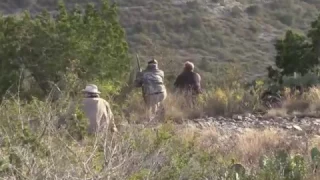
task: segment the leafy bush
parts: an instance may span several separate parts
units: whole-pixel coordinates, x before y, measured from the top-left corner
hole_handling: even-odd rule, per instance
[[[278,69],[273,69],[275,68],[268,67],[269,78],[275,81],[282,83],[283,79],[283,76],[292,76],[297,73],[303,76],[310,72],[316,72],[318,68],[315,68],[319,63],[318,59],[320,54],[318,49],[319,45],[318,41],[319,43],[320,16],[316,20],[311,23],[311,28],[306,36],[295,33],[291,30],[287,31],[284,38],[276,40],[275,47],[277,52],[275,60],[275,63]],[[309,82],[308,85],[313,82]]]
[[[258,5],[250,5],[252,6],[248,6],[245,10],[248,14],[252,16],[257,15],[260,11],[260,6]]]
[[[35,85],[39,86],[45,95],[49,94],[52,88],[52,83],[58,84],[61,88],[65,89],[69,86],[62,82],[66,75],[71,72],[86,82],[91,82],[95,80],[100,81],[107,79],[116,82],[116,86],[122,83],[128,70],[127,45],[124,31],[119,23],[117,13],[117,7],[114,5],[110,5],[107,1],[103,1],[99,10],[89,3],[86,7],[83,13],[79,7],[75,7],[72,11],[67,11],[63,3],[59,3],[59,10],[55,18],[51,17],[47,10],[33,18],[26,11],[23,15],[17,16],[0,16],[0,42],[1,46],[0,55],[3,59],[1,65],[1,74],[0,78],[1,86],[0,94],[3,95],[9,87],[12,93],[18,88],[20,83],[32,79],[36,82]]]
[[[291,15],[293,14],[284,13],[282,12],[278,12],[277,14],[276,12],[276,16],[279,21],[284,24],[288,26],[291,26],[293,24],[294,20],[294,16]]]

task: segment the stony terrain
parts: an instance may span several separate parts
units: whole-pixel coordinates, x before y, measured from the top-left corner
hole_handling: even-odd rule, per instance
[[[303,135],[304,133],[309,134],[320,135],[320,118],[306,117],[265,117],[258,115],[247,114],[245,115],[235,115],[229,118],[227,117],[214,117],[216,118],[211,117],[204,119],[196,119],[188,122],[187,124],[190,126],[194,126],[198,128],[205,128],[214,126],[220,131],[227,133],[231,132],[236,132],[241,133],[247,129],[259,129],[263,130],[268,128],[281,129],[288,131],[297,132]]]
[[[274,130],[284,132],[291,136],[295,138],[314,137],[320,138],[320,117],[296,116],[289,116],[285,117],[277,116],[270,117],[270,116],[255,115],[253,114],[247,113],[242,115],[234,115],[231,117],[224,117],[220,116],[216,117],[211,117],[196,119],[188,120],[178,123],[174,123],[178,129],[189,129],[187,128],[196,129],[202,131],[214,129],[215,133],[219,134],[222,138],[231,138],[235,135],[238,136],[246,133],[249,131],[253,131],[257,132],[267,130]],[[136,127],[151,127],[155,128],[156,126],[148,124],[140,124]],[[132,123],[130,126],[134,126]]]

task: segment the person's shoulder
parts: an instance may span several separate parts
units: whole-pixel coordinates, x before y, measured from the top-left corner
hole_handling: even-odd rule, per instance
[[[201,79],[201,77],[199,73],[194,72],[194,74],[196,78],[196,79],[200,81]]]
[[[100,102],[101,101],[107,103],[109,102],[105,99],[101,97],[98,98]]]
[[[102,98],[100,98],[104,103],[105,104],[108,106],[110,106],[110,103],[106,100]]]

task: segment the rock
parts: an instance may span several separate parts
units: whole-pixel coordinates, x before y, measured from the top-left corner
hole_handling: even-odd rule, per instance
[[[232,119],[237,120],[242,120],[244,118],[240,115],[234,115],[233,114]]]
[[[320,124],[320,119],[314,119],[314,123],[315,122]]]
[[[260,114],[259,114],[254,117],[257,119],[262,119],[264,117]]]
[[[316,122],[313,122],[314,125],[319,126],[320,124],[320,123]]]
[[[279,122],[283,122],[285,120],[281,117],[276,117],[275,116],[274,121]]]
[[[286,125],[286,126],[283,127],[287,129],[292,129],[294,127],[290,125]]]
[[[260,128],[265,127],[264,123],[259,121],[257,121],[253,123],[254,126],[258,128]]]
[[[301,127],[297,125],[295,125],[291,126],[295,129],[299,131],[303,131]]]
[[[219,121],[225,120],[225,118],[221,116],[218,116],[217,119]]]
[[[216,119],[212,117],[208,117],[207,116],[206,121],[212,122],[216,120]]]
[[[246,121],[250,121],[251,120],[250,117],[244,117],[245,122]]]
[[[245,117],[251,118],[252,116],[252,114],[250,113],[245,113]]]

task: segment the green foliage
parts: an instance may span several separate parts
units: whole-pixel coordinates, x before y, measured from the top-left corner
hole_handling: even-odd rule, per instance
[[[147,58],[153,56],[165,62],[160,67],[170,72],[171,69],[176,70],[183,61],[191,59],[197,63],[202,57],[210,57],[210,63],[212,67],[218,64],[228,62],[232,59],[239,61],[244,65],[249,65],[250,69],[245,73],[246,77],[251,77],[256,74],[260,75],[273,60],[273,52],[270,48],[270,37],[277,36],[287,30],[288,26],[279,21],[285,22],[290,28],[304,31],[308,27],[308,22],[314,18],[318,12],[318,3],[313,1],[294,1],[290,0],[276,1],[264,1],[242,0],[235,4],[230,1],[218,0],[214,0],[206,2],[200,1],[190,1],[183,3],[168,1],[148,0],[117,0],[119,14],[121,18],[121,23],[125,29],[132,53],[139,52]],[[57,0],[26,0],[22,2],[21,0],[9,0],[0,3],[0,10],[6,14],[20,12],[20,10],[29,10],[33,13],[37,13],[43,9],[56,10]],[[98,0],[65,0],[66,5],[70,10],[77,2],[82,8],[86,3],[91,2],[100,6],[101,2]],[[211,81],[216,78],[215,71],[210,71],[206,80]],[[173,59],[178,63],[173,66],[167,62]],[[164,50],[170,50],[175,52],[171,54],[161,52]],[[249,19],[244,15],[243,10],[250,15]],[[237,47],[243,54],[233,50]],[[234,17],[225,12],[233,12]],[[226,11],[219,11],[222,7]]]
[[[87,134],[88,136],[87,131],[89,124],[87,118],[85,118],[84,114],[78,107],[76,109],[76,113],[72,116],[66,120],[66,128],[71,137],[78,140],[82,140]]]
[[[318,83],[318,78],[313,74],[309,73],[314,72],[318,71],[315,67],[319,64],[318,60],[320,55],[320,14],[317,19],[311,23],[311,27],[309,31],[306,36],[295,33],[291,30],[287,30],[285,37],[276,41],[275,46],[277,53],[275,61],[278,70],[270,67],[267,68],[269,78],[275,82],[283,83],[284,79],[284,76],[287,76],[287,81],[290,81],[292,85],[294,80],[296,84],[308,86],[313,85]],[[296,73],[298,75],[301,81],[297,80]],[[292,75],[296,76],[291,78]]]
[[[301,180],[305,178],[306,176],[306,166],[305,161],[303,157],[299,155],[291,156],[286,152],[284,151],[278,151],[274,157],[270,158],[269,158],[265,156],[260,159],[260,168],[262,169],[260,173],[259,172],[259,177],[263,178],[264,179],[275,179],[296,180]]]
[[[232,179],[235,179],[236,180],[244,178],[246,176],[245,172],[246,174],[246,170],[243,165],[239,164],[233,164],[230,168],[230,169],[227,174],[227,178],[228,177]]]
[[[315,147],[311,149],[311,153],[312,165],[314,170],[318,169],[320,165],[320,151],[318,150],[319,149]]]
[[[289,14],[285,12],[280,12],[276,13],[276,16],[279,21],[284,24],[288,26],[292,25],[294,21],[294,16],[291,14]]]
[[[297,34],[289,30],[286,34],[284,39],[278,40],[277,41],[275,45],[275,47],[277,51],[276,60],[276,64],[278,68],[282,69],[281,74],[284,75],[293,75],[294,73],[295,72],[300,73],[303,75],[307,73],[311,68],[315,66],[318,62],[313,53],[312,49],[312,45],[308,43],[306,37],[302,35]]]
[[[311,23],[311,28],[308,33],[308,37],[312,39],[311,40],[313,45],[314,51],[318,54],[316,54],[318,58],[320,55],[319,51],[320,45],[320,16],[319,14],[318,18]]]
[[[0,160],[0,173],[2,177],[4,177],[9,174],[14,173],[17,177],[22,178],[21,171],[26,167],[24,163],[25,159],[24,155],[32,156],[45,159],[52,155],[49,149],[49,146],[44,142],[43,137],[46,134],[47,128],[32,128],[32,127],[27,120],[31,117],[38,123],[38,126],[45,124],[42,114],[35,115],[40,111],[36,108],[41,108],[45,109],[45,104],[35,99],[27,105],[22,108],[11,102],[7,100],[3,101],[2,107],[0,111],[0,117],[1,123],[0,134],[2,138],[0,149],[2,156]],[[22,113],[27,113],[28,118],[20,118]],[[36,120],[42,119],[39,121]]]
[[[308,73],[302,76],[298,74],[296,77],[289,76],[284,76],[283,79],[283,86],[288,87],[293,87],[297,85],[300,85],[304,87],[308,87],[313,86],[319,84],[319,76],[313,73]]]
[[[109,4],[107,0],[103,0],[99,9],[95,8],[92,4],[88,4],[82,14],[81,8],[77,6],[70,11],[67,11],[64,4],[60,2],[57,17],[53,18],[45,11],[32,19],[27,11],[20,16],[0,16],[0,55],[3,59],[0,65],[1,70],[0,81],[2,85],[0,92],[1,95],[11,86],[18,88],[18,82],[25,81],[30,78],[23,75],[27,73],[31,76],[47,96],[51,89],[50,82],[56,83],[65,88],[69,85],[62,82],[70,71],[85,82],[100,81],[115,81],[117,86],[122,83],[128,70],[127,45],[124,31],[119,23],[117,13],[117,6]]]
[[[152,172],[148,169],[143,169],[138,172],[130,176],[129,180],[142,180],[147,179],[148,175]]]
[[[252,5],[248,6],[245,10],[248,14],[249,15],[253,16],[258,14],[260,12],[261,8],[259,5]]]
[[[55,129],[55,118],[51,119],[51,115],[56,116],[56,108],[61,112],[62,105],[58,107],[34,99],[30,104],[23,106],[17,106],[15,102],[5,101],[0,110],[0,136],[4,137],[0,147],[0,173],[1,177],[13,177],[23,179],[43,179],[44,176],[53,174],[60,179],[70,178],[70,173],[76,178],[80,178],[87,174],[88,178],[95,177],[108,177],[116,179],[129,179],[133,180],[152,179],[158,180],[173,179],[190,179],[199,180],[204,179],[251,180],[255,179],[296,180],[308,179],[306,175],[311,169],[306,159],[299,155],[291,156],[287,153],[282,151],[274,156],[266,156],[260,168],[256,168],[255,164],[243,164],[239,162],[230,164],[230,154],[237,156],[238,148],[225,149],[231,144],[223,140],[217,141],[205,138],[213,135],[193,127],[182,127],[167,123],[154,128],[131,126],[126,127],[122,132],[105,140],[86,137],[79,142],[72,138],[68,138],[70,130],[68,132]],[[39,118],[40,123],[36,129],[29,128],[26,120],[30,117]],[[257,87],[263,86],[262,82],[257,82]],[[244,174],[241,167],[247,167]],[[232,142],[230,147],[237,147]],[[45,173],[44,169],[52,171]],[[80,120],[82,115],[77,113]],[[36,172],[30,171],[31,167]],[[92,175],[87,172],[92,171]]]

